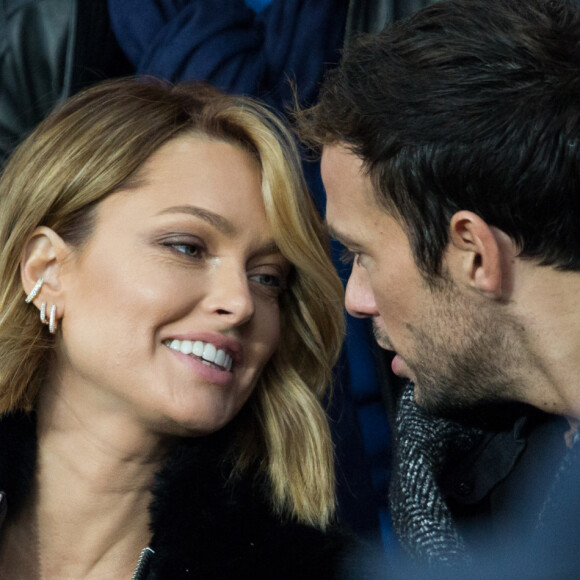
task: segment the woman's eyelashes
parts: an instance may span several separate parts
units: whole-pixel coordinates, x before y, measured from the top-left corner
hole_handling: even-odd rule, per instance
[[[173,247],[178,251],[191,258],[201,259],[203,250],[199,245],[191,244],[174,244]]]
[[[175,252],[193,260],[200,260],[207,256],[207,251],[205,245],[201,240],[195,239],[186,239],[188,240],[173,238],[175,239],[165,239],[162,241],[162,245],[169,248]]]
[[[261,290],[272,296],[280,296],[287,287],[287,277],[280,274],[264,273],[251,273],[247,276],[249,280],[258,284]]]
[[[249,276],[249,279],[254,280],[265,286],[278,287],[282,287],[282,281],[279,276],[271,274],[255,274]]]

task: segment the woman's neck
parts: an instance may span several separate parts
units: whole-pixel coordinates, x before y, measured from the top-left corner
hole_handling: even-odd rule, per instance
[[[26,558],[26,564],[34,563],[36,573],[15,576],[0,568],[2,577],[19,578],[130,578],[142,549],[148,545],[150,537],[148,508],[155,474],[169,447],[169,442],[134,424],[123,416],[98,417],[70,407],[66,402],[50,396],[40,399],[38,410],[38,447],[36,473],[32,488],[22,510],[7,521],[6,532],[2,534],[2,565],[21,571],[25,563],[12,560]]]

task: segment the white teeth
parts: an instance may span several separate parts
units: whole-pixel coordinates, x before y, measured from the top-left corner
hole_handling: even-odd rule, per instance
[[[188,355],[192,353],[193,345],[192,341],[188,340],[185,340],[181,342],[180,348],[179,350],[184,354]]]
[[[219,366],[223,366],[226,358],[226,353],[222,350],[218,350],[215,358],[214,363]]]
[[[204,343],[201,341],[195,341],[193,347],[193,354],[200,357],[203,355],[204,347]]]
[[[203,359],[209,362],[214,362],[215,360],[217,350],[215,346],[214,345],[210,343],[206,343],[204,349],[202,356]]]
[[[213,344],[200,341],[181,340],[173,339],[165,342],[166,346],[187,355],[193,354],[194,356],[202,358],[202,362],[210,366],[214,365],[230,371],[233,363],[231,356],[221,349],[217,349]]]

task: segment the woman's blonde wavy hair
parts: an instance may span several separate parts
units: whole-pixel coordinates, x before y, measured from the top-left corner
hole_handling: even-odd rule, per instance
[[[329,428],[322,403],[343,338],[342,286],[330,262],[325,232],[307,191],[294,138],[274,113],[252,99],[225,95],[203,84],[174,85],[154,79],[122,79],[101,83],[73,97],[51,114],[12,155],[0,181],[0,413],[33,409],[57,340],[39,323],[37,310],[25,303],[18,269],[25,244],[37,226],[48,226],[68,243],[81,249],[95,226],[95,206],[108,196],[128,185],[147,159],[167,141],[189,133],[239,145],[259,160],[262,171],[262,190],[267,216],[281,252],[294,266],[288,289],[281,298],[281,344],[266,367],[244,412],[247,418],[236,438],[234,474],[256,464],[269,480],[273,509],[282,516],[323,527],[331,521],[335,509],[333,454]]]

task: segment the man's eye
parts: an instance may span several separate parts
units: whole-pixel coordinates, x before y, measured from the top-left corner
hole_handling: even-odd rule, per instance
[[[354,259],[354,253],[348,249],[344,248],[341,253],[340,256],[340,260],[342,264],[347,265],[352,264],[352,263]]]
[[[348,265],[354,262],[357,266],[361,266],[361,254],[358,252],[354,252],[345,248],[341,253],[340,258],[341,263]]]

